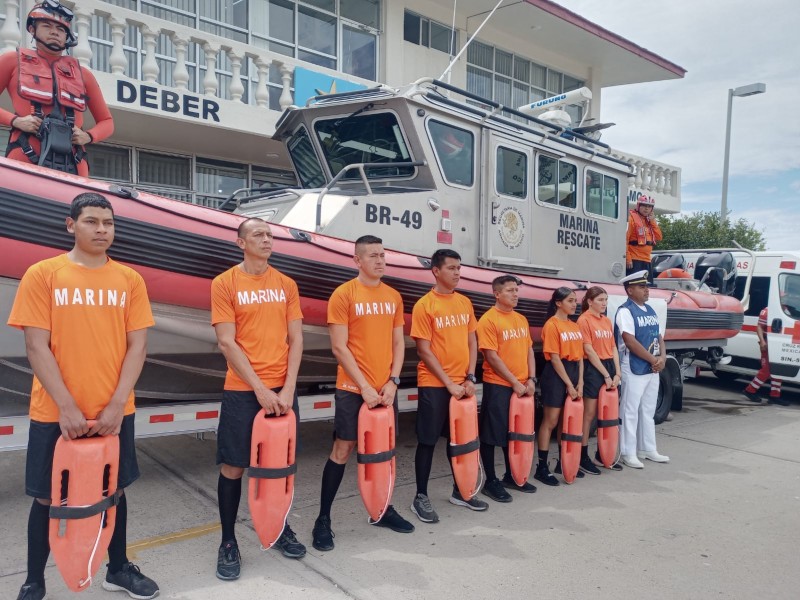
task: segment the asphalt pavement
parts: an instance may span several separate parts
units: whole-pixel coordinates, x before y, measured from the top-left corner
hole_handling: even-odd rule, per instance
[[[800,393],[785,391],[792,406],[755,405],[740,394],[745,382],[726,384],[706,375],[685,388],[684,410],[657,427],[658,451],[671,457],[669,465],[646,462],[644,470],[605,471],[553,489],[539,484],[536,495],[514,493],[513,503],[501,505],[481,495],[490,505],[488,512],[476,513],[448,503],[452,482],[442,443],[437,449],[428,493],[442,520],[435,524],[420,523],[409,509],[414,493],[414,414],[401,415],[394,503],[399,512],[414,523],[417,531],[403,535],[369,525],[358,493],[354,459],[349,466],[332,512],[336,549],[325,553],[311,549],[311,530],[318,511],[320,476],[331,445],[331,423],[302,423],[295,498],[289,521],[309,552],[302,560],[285,559],[277,550],[261,551],[249,518],[245,490],[236,532],[243,558],[242,579],[223,583],[213,575],[219,538],[214,437],[180,436],[139,440],[138,447],[142,478],[129,489],[129,557],[161,585],[161,597],[190,600],[225,600],[229,598],[336,599],[508,599],[545,597],[611,599],[799,598],[800,591]],[[0,452],[0,510],[4,543],[0,548],[0,598],[14,599],[25,577],[25,537],[30,500],[24,496],[24,452]],[[51,561],[47,569],[48,599],[72,598]],[[81,595],[85,600],[115,597],[100,587],[104,567],[92,587]],[[502,474],[502,456],[497,452],[498,473]]]

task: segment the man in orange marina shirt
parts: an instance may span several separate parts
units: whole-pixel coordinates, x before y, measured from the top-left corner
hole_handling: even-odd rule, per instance
[[[217,276],[212,283],[212,320],[220,348],[228,364],[217,436],[217,464],[221,466],[218,481],[218,500],[222,534],[218,555],[216,575],[221,580],[236,580],[240,575],[241,559],[234,531],[240,500],[244,470],[250,465],[251,442],[253,423],[259,411],[264,408],[267,414],[286,414],[292,407],[299,422],[296,382],[303,351],[302,318],[298,288],[295,282],[268,264],[273,249],[273,236],[270,226],[261,218],[250,218],[241,222],[238,229],[236,243],[244,254],[243,262]],[[298,540],[287,522],[276,545],[286,557],[298,559],[305,555],[306,549]]]
[[[395,400],[405,353],[403,330],[403,301],[399,293],[381,281],[386,267],[385,254],[381,239],[371,235],[365,235],[356,240],[354,258],[358,271],[357,277],[339,286],[329,298],[327,316],[332,350],[338,362],[335,397],[334,440],[332,451],[324,467],[322,476],[319,514],[313,529],[313,547],[321,552],[334,549],[334,534],[331,527],[331,508],[344,475],[345,467],[357,441],[359,412],[364,402],[371,408],[380,405],[393,406],[397,428],[397,404]],[[373,525],[388,528],[399,533],[412,533],[415,527],[402,517],[390,503],[379,522],[368,521]]]
[[[416,424],[418,444],[415,456],[416,492],[411,508],[422,522],[435,523],[439,518],[429,498],[427,487],[436,443],[442,435],[449,440],[449,404],[451,396],[458,399],[475,394],[475,369],[477,358],[477,324],[471,300],[455,291],[460,280],[461,256],[452,249],[439,249],[431,257],[431,270],[436,282],[434,287],[415,304],[412,313],[411,337],[415,340],[420,361],[418,365],[418,406]],[[487,503],[475,497],[468,499],[462,498],[455,484],[449,501],[454,505],[463,506],[475,511],[484,511],[489,507]],[[446,447],[450,460],[450,443]]]
[[[140,476],[134,444],[134,387],[145,361],[147,329],[154,324],[144,280],[137,272],[110,259],[106,254],[114,239],[114,215],[112,205],[99,193],[83,193],[72,201],[65,228],[74,236],[74,246],[68,253],[36,263],[23,275],[7,324],[23,329],[29,361],[34,373],[30,410],[30,424],[26,469],[26,494],[34,498],[29,516],[27,578],[19,593],[18,600],[42,600],[46,595],[44,572],[49,553],[49,506],[51,502],[51,476],[55,446],[60,435],[69,440],[86,435],[118,435],[120,444],[118,479],[119,496],[114,531],[110,541],[108,571],[102,586],[109,591],[127,591],[131,597],[146,599],[155,597],[159,592],[158,586],[129,561],[126,554],[127,502],[124,490]],[[90,428],[86,419],[96,420]]]
[[[536,493],[536,487],[527,481],[520,487],[512,478],[508,452],[510,406],[512,394],[516,393],[519,397],[535,395],[535,362],[528,320],[513,309],[518,305],[520,280],[510,275],[503,275],[493,279],[492,288],[497,303],[479,319],[477,331],[479,349],[484,353],[483,378],[483,392],[479,423],[482,462],[486,473],[486,484],[481,492],[498,502],[512,502],[512,496],[504,488],[527,493]],[[501,481],[495,474],[494,457],[496,445],[502,448],[506,471]]]

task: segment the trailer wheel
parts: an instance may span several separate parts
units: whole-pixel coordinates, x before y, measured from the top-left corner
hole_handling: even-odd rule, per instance
[[[668,354],[665,369],[659,373],[659,389],[655,414],[654,419],[655,423],[659,424],[666,420],[670,410],[680,411],[682,408],[683,384],[679,364],[676,358]]]
[[[728,383],[733,383],[742,376],[738,373],[726,371],[714,370],[713,372],[716,378],[723,382]]]

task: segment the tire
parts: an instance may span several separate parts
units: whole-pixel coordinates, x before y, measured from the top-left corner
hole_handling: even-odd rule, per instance
[[[682,409],[683,383],[679,364],[677,360],[674,356],[668,355],[665,368],[659,375],[659,389],[655,414],[654,419],[655,423],[659,424],[665,421],[671,410],[679,411]]]
[[[723,382],[728,383],[733,383],[741,377],[744,377],[741,374],[727,371],[714,370],[713,372],[716,378]]]

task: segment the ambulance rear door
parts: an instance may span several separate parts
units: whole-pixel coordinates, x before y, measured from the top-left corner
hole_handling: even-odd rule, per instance
[[[768,310],[768,349],[771,375],[783,380],[792,381],[800,381],[800,300],[800,272],[797,268],[800,264],[795,256],[784,256],[770,286]]]

